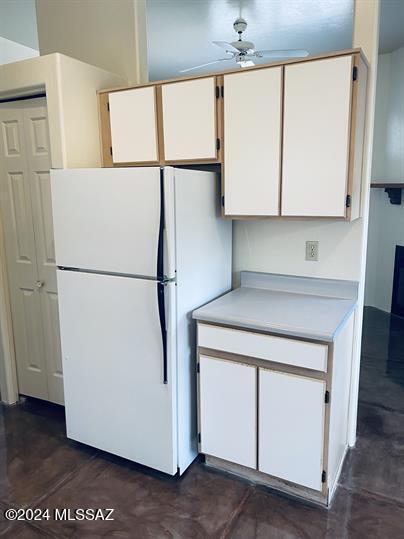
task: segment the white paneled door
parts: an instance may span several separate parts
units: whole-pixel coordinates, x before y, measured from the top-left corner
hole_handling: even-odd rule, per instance
[[[0,163],[1,213],[4,233],[18,379],[19,393],[64,404],[58,312],[50,187],[50,152],[46,100],[42,99],[12,102],[0,105]]]

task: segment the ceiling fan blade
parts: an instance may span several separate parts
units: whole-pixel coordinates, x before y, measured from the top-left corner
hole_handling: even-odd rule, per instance
[[[260,50],[255,52],[256,57],[277,58],[282,58],[305,57],[309,55],[309,53],[307,50],[299,49],[291,49],[287,50]]]
[[[222,62],[223,61],[233,60],[233,58],[223,58],[215,61],[210,62],[203,64],[191,67],[191,68],[184,69],[179,71],[181,73],[189,72],[190,71],[207,66]]]
[[[213,41],[212,43],[221,48],[225,50],[230,53],[239,53],[239,50],[230,43],[223,41]]]

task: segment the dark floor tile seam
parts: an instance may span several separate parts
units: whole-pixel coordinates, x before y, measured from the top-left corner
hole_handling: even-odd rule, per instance
[[[64,476],[61,480],[57,482],[53,485],[44,493],[30,502],[24,505],[23,507],[29,507],[33,508],[37,507],[46,499],[57,491],[66,484],[75,478],[77,474],[87,467],[90,466],[93,461],[98,455],[98,450],[94,454],[89,457],[86,461],[82,463],[77,465],[73,470]]]
[[[359,398],[358,405],[358,406],[363,405],[369,407],[378,408],[386,412],[388,412],[400,415],[404,415],[404,410],[399,410],[391,407],[385,406],[381,404],[363,400]]]
[[[246,490],[242,498],[237,506],[233,511],[224,528],[222,532],[219,537],[219,539],[225,539],[231,535],[229,535],[231,532],[234,524],[237,520],[242,511],[243,508],[248,500],[255,490],[254,485],[249,485]]]
[[[345,485],[339,484],[338,488],[346,491],[354,495],[360,495],[364,497],[370,498],[376,501],[387,503],[394,506],[402,508],[404,511],[404,501],[399,499],[381,494],[374,491],[369,490],[362,487],[352,487]]]

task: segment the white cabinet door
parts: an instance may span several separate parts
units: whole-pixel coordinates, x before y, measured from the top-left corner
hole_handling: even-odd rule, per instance
[[[282,67],[278,67],[227,75],[224,76],[224,180],[225,214],[237,216],[266,216],[279,215],[281,125],[282,75]]]
[[[285,66],[284,101],[283,168],[282,183],[282,216],[309,216],[344,217],[346,212],[346,203],[349,150],[351,93],[352,79],[352,56],[345,56],[301,63]]]
[[[323,456],[325,395],[325,382],[300,376],[281,373],[259,368],[259,470],[276,477],[319,491],[322,487]]]
[[[200,356],[199,395],[200,403],[200,428],[201,436],[200,449],[202,453],[217,457],[252,468],[256,468],[256,368],[246,365],[205,356]]]
[[[150,86],[142,88],[109,93],[110,119],[113,163],[158,163],[158,150],[156,106],[156,90],[154,86]]]
[[[174,161],[208,159],[216,159],[216,99],[215,92],[216,84],[215,77],[200,79],[162,85],[163,130],[164,134],[164,152],[166,161]]]

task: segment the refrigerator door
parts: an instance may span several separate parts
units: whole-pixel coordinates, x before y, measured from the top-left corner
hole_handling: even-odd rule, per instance
[[[164,286],[165,310],[167,325],[167,383],[164,383],[164,360],[161,317],[158,301],[158,284],[154,281],[107,275],[57,270],[67,430],[68,437],[167,473],[173,475],[177,472],[176,389],[175,332],[172,323],[175,317],[175,287],[173,283]]]
[[[165,273],[163,267],[163,251],[167,252],[167,245],[163,250],[164,224],[164,205],[161,201],[163,175],[159,168],[150,167],[146,168],[118,168],[51,170],[52,197],[56,260],[57,265],[94,271],[127,274],[156,278],[158,274],[158,262],[160,262],[160,273]],[[170,208],[170,200],[166,204]]]

